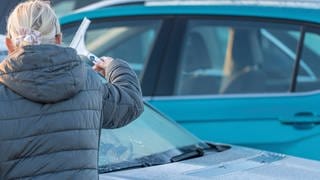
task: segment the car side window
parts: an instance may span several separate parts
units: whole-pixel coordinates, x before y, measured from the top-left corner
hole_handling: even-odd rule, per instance
[[[70,0],[52,0],[50,1],[57,15],[60,17],[64,15],[73,11],[74,10],[84,7],[93,3],[95,3],[100,1],[102,0],[88,0],[84,1]]]
[[[85,41],[86,46],[89,51],[95,54],[99,57],[104,56],[109,56],[126,60],[139,76],[143,70],[145,64],[151,51],[161,25],[161,20],[125,20],[121,21],[92,21],[88,29],[86,34]],[[75,31],[74,26],[69,28],[65,28],[64,32],[64,36],[70,36],[65,38],[63,38],[70,42],[72,38]]]
[[[300,34],[299,27],[292,25],[280,25],[274,23],[218,21],[219,20],[190,20],[188,23],[179,59],[179,66],[177,70],[174,92],[175,95],[199,95],[222,94],[268,93],[275,92],[288,92],[291,84],[291,77],[294,67],[294,63],[296,54],[292,47],[296,48],[298,40],[282,38],[277,37],[288,36],[289,33]]]
[[[319,47],[320,41],[320,34],[316,32],[306,32],[302,50],[299,69],[299,74],[298,72],[296,91],[298,92],[302,92],[315,90],[320,89],[320,69],[319,71],[320,63],[320,51]]]

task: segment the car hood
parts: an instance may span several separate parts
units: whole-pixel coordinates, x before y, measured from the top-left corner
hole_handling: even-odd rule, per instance
[[[257,179],[261,180],[278,179],[310,179],[320,179],[320,162],[316,161],[293,157],[280,154],[263,151],[247,148],[237,146],[233,146],[231,149],[223,152],[214,152],[206,151],[204,156],[188,160],[162,165],[115,172],[103,174],[100,175],[100,180],[109,179],[162,179],[186,179],[184,180],[193,179],[222,179],[226,180],[243,179]]]

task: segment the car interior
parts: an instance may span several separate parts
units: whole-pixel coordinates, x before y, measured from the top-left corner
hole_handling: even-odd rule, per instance
[[[213,48],[208,46],[210,39],[203,31],[192,31],[186,35],[186,42],[182,53],[180,69],[180,77],[178,80],[177,94],[182,95],[218,94],[243,93],[257,93],[266,91],[266,83],[267,77],[260,67],[263,62],[263,58],[262,51],[260,47],[259,36],[260,38],[258,29],[238,28],[228,28],[226,48],[224,53],[224,59],[213,59],[220,56],[210,56],[210,52]],[[223,65],[220,72],[215,69],[215,63],[219,62],[221,60]],[[219,37],[211,38],[216,41]],[[214,33],[214,36],[218,36],[218,33]],[[217,48],[220,50],[225,50],[222,48]]]
[[[267,29],[260,27],[230,26],[222,30],[223,32],[216,27],[211,25],[202,25],[206,28],[200,27],[194,27],[186,33],[184,43],[181,51],[180,64],[178,68],[175,91],[175,95],[200,95],[262,93],[281,92],[289,92],[291,83],[296,53],[295,49],[298,43],[298,40],[293,41],[288,33],[293,32],[299,37],[299,31],[295,31],[288,29]],[[305,47],[302,58],[298,78],[298,82],[304,86],[297,86],[299,91],[306,91],[312,89],[317,89],[319,85],[317,76],[309,62],[317,57],[315,53],[311,53],[309,48]],[[216,56],[220,50],[224,56]],[[213,45],[219,43],[218,51]],[[223,48],[223,41],[226,41],[226,48]],[[217,66],[218,63],[222,64],[222,67]],[[226,37],[221,36],[225,33]]]
[[[219,94],[236,93],[252,93],[265,92],[266,88],[266,82],[267,78],[265,73],[260,68],[260,63],[264,60],[262,60],[260,44],[258,41],[258,31],[250,29],[239,29],[231,28],[229,33],[228,44],[226,55],[224,70],[224,74],[223,82],[220,89]]]
[[[185,61],[182,68],[184,71],[183,79],[179,80],[182,82],[179,88],[179,94],[205,94],[218,93],[218,89],[220,81],[220,79],[213,76],[204,75],[201,71],[212,67],[212,62],[209,56],[208,48],[203,37],[200,33],[196,32],[191,32],[187,40],[186,44],[184,57]]]

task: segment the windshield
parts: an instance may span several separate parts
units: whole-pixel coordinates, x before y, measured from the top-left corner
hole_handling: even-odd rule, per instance
[[[100,141],[99,162],[100,172],[109,172],[115,170],[126,169],[130,167],[164,164],[165,163],[169,163],[171,158],[180,154],[189,147],[208,148],[208,146],[197,138],[186,131],[174,122],[167,119],[145,104],[145,110],[139,118],[127,126],[117,129],[102,129],[101,134]]]

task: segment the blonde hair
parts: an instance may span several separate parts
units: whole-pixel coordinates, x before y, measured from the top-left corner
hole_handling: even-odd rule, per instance
[[[25,2],[18,4],[9,16],[7,26],[7,34],[10,39],[12,39],[16,46],[19,47],[26,45],[41,44],[55,44],[55,37],[61,33],[60,25],[57,17],[54,11],[51,7],[49,1],[35,0],[30,0]]]

